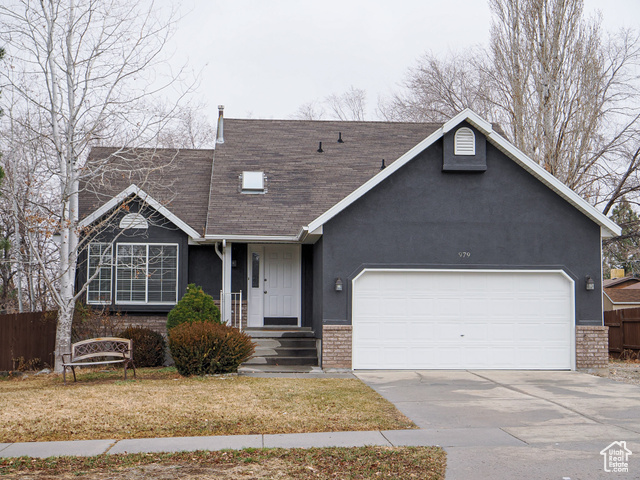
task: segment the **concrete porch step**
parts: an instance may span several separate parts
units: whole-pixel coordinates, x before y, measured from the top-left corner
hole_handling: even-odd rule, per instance
[[[251,336],[256,348],[253,357],[243,364],[247,366],[257,365],[288,366],[315,366],[319,365],[315,338],[314,333],[310,328],[298,328],[267,327],[263,328],[251,328],[244,331]]]
[[[298,348],[302,347],[311,348],[315,348],[316,340],[317,339],[309,337],[291,338],[270,338],[252,337],[253,342],[260,348],[270,349],[291,348]]]
[[[241,365],[302,365],[317,366],[318,362],[317,355],[312,357],[303,357],[281,356],[254,356]]]
[[[307,348],[302,347],[300,348],[293,347],[284,349],[285,348],[264,348],[259,346],[255,348],[254,356],[276,356],[280,355],[296,357],[313,357],[317,355],[317,351],[315,347]]]
[[[314,333],[309,327],[293,328],[271,327],[265,327],[261,328],[248,328],[243,331],[255,339],[256,338],[314,338]]]

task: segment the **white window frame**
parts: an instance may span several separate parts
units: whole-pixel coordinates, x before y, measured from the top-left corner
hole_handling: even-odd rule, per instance
[[[466,127],[462,127],[457,130],[454,136],[454,155],[459,156],[473,156],[476,154],[475,141],[475,134],[472,129]],[[467,149],[467,145],[459,145],[463,141],[467,141],[471,139],[471,148]]]
[[[118,243],[115,250],[116,254],[114,267],[115,275],[114,303],[121,305],[175,305],[178,299],[179,281],[179,244],[175,243],[143,243],[136,242],[132,243]],[[167,246],[176,248],[176,286],[175,297],[173,301],[157,302],[149,302],[148,298],[149,294],[149,246],[158,247],[162,247]],[[118,300],[118,263],[119,257],[118,252],[120,246],[145,246],[145,301],[126,301]]]
[[[112,303],[113,295],[113,244],[106,242],[91,242],[87,249],[87,289],[86,294],[87,304],[96,305],[109,305]],[[96,291],[91,288],[93,283],[98,285],[97,293],[100,298],[102,292],[99,286],[101,280],[101,276],[99,273],[95,278],[91,279],[92,275],[91,262],[91,247],[97,245],[102,245],[100,246],[112,247],[109,256],[109,263],[106,265],[99,263],[98,269],[109,268],[109,300],[90,301],[90,291]],[[100,253],[101,261],[105,258],[105,253]]]

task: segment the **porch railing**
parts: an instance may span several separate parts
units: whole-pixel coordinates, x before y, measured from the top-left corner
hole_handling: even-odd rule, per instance
[[[236,292],[230,292],[224,293],[220,290],[220,308],[222,316],[227,311],[225,307],[230,304],[230,317],[228,320],[228,324],[242,331],[243,328],[242,323],[243,316],[242,305],[242,291]]]

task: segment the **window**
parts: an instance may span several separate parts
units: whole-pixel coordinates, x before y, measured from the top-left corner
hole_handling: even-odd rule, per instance
[[[260,288],[260,254],[253,251],[252,256],[252,288]]]
[[[265,182],[264,173],[261,171],[244,171],[242,174],[242,193],[263,193],[265,190]]]
[[[88,277],[89,283],[87,289],[87,304],[111,304],[112,268],[112,245],[109,243],[90,243],[88,250]]]
[[[475,156],[475,136],[472,130],[466,127],[462,127],[456,131],[454,139],[454,155],[460,155]]]
[[[178,246],[169,244],[117,244],[116,273],[116,303],[123,304],[175,304],[177,300],[177,280]]]

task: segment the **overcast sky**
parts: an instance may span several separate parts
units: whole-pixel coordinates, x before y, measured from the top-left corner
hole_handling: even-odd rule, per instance
[[[374,110],[379,98],[397,90],[406,72],[426,50],[444,54],[451,51],[489,42],[490,11],[485,0],[297,0],[183,0],[180,4],[181,19],[171,46],[174,53],[172,62],[177,65],[187,61],[193,70],[200,72],[201,81],[196,94],[207,102],[212,120],[217,116],[217,104],[225,104],[225,116],[235,118],[288,118],[304,103],[345,91],[351,86],[366,90],[369,104],[369,118],[375,119]],[[640,28],[640,0],[585,0],[585,10],[588,15],[601,11],[604,27],[610,30],[625,27]]]

